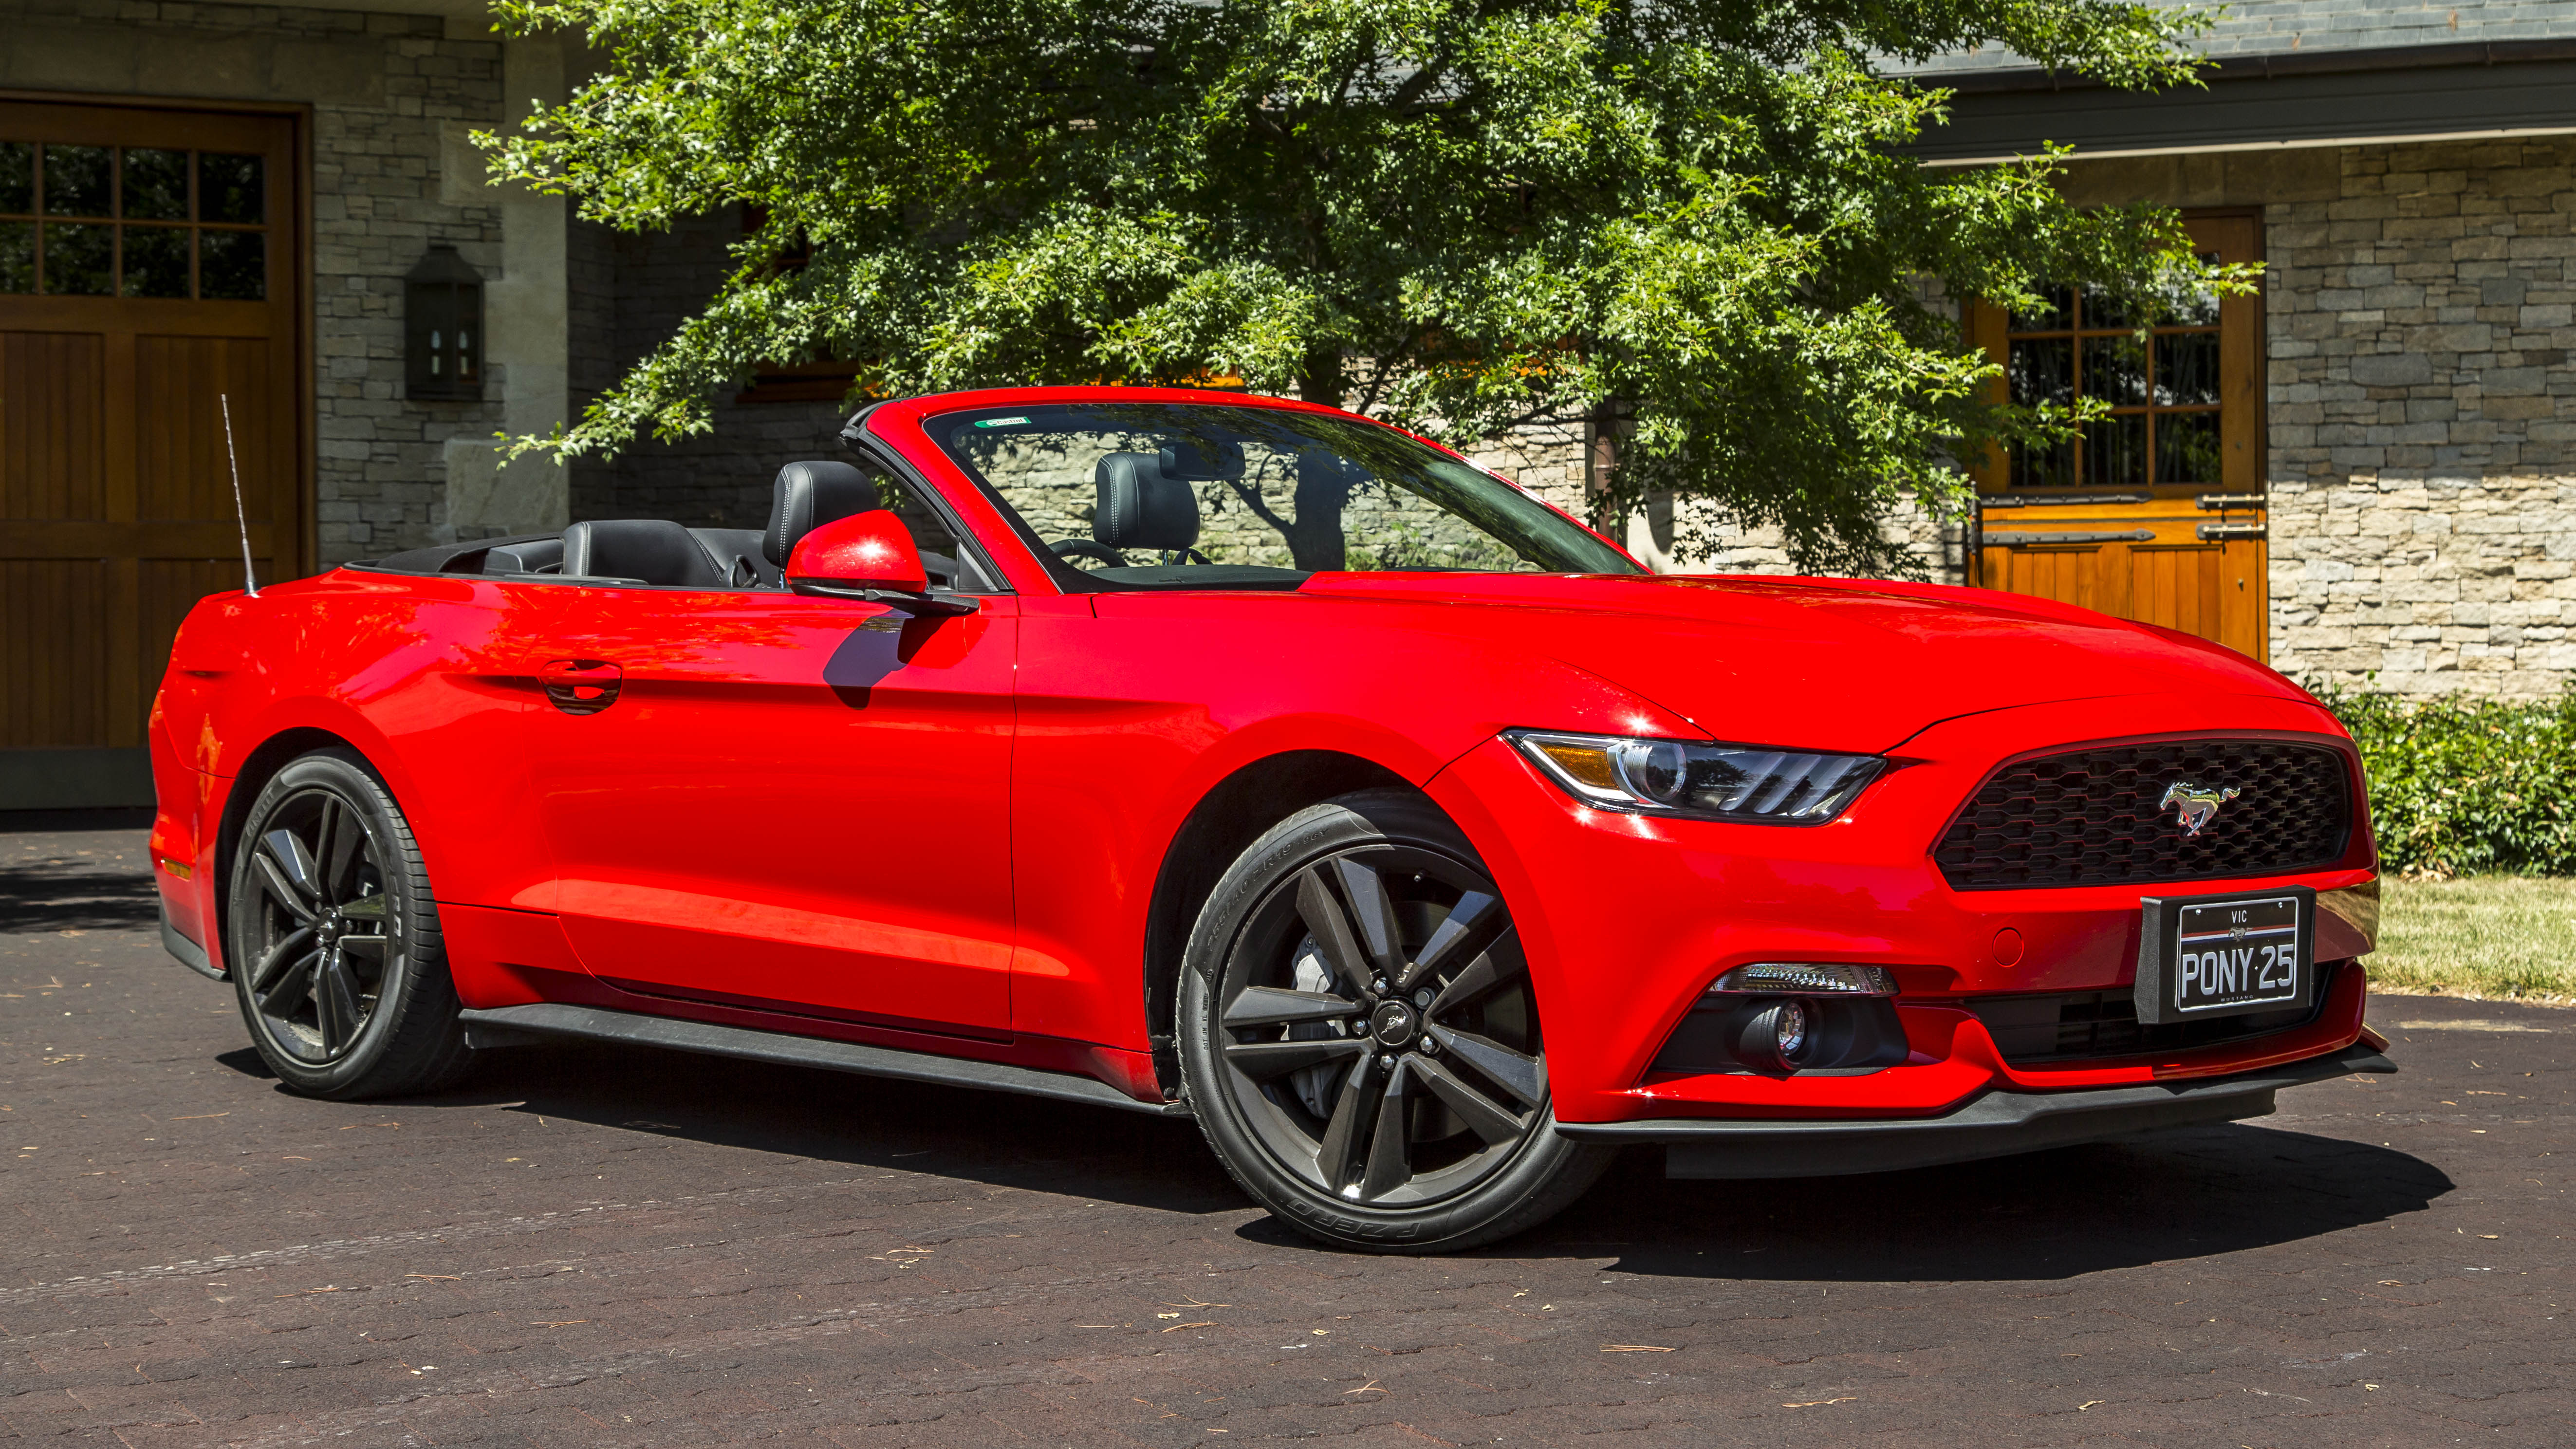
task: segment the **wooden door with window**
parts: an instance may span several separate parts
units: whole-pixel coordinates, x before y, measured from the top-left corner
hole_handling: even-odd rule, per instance
[[[2037,595],[2206,637],[2260,660],[2268,656],[2262,336],[2259,297],[2190,296],[2178,299],[2139,336],[2139,322],[2081,289],[2062,289],[2029,315],[1976,304],[1969,315],[1971,338],[2004,365],[2008,393],[2017,403],[2102,398],[2112,412],[2056,448],[1999,451],[1978,474],[1979,507],[1968,550],[1971,584]],[[2204,256],[2231,263],[2260,260],[2259,217],[2190,217],[2189,230]]]
[[[178,623],[200,595],[241,586],[242,556],[220,399],[228,398],[250,544],[263,582],[303,572],[306,552],[298,180],[294,118],[287,116],[0,99],[0,622],[0,807],[149,802],[142,748],[149,705]]]

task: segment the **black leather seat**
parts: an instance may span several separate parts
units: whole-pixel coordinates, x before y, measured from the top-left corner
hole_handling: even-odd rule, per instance
[[[775,589],[784,586],[780,571],[768,563],[764,555],[764,534],[757,529],[692,528],[691,532],[725,570],[729,581],[734,587]]]
[[[1195,546],[1200,530],[1199,502],[1191,484],[1163,473],[1157,453],[1120,453],[1105,454],[1095,466],[1094,540],[1122,553],[1131,550],[1179,552]]]
[[[493,546],[485,555],[482,571],[487,574],[527,574],[559,571],[564,549],[563,540],[554,537]]]
[[[873,483],[857,467],[836,461],[799,461],[785,465],[776,476],[771,514],[762,541],[762,552],[771,565],[783,570],[797,542],[818,525],[882,506]]]
[[[731,586],[725,569],[685,526],[665,519],[579,521],[564,529],[561,573],[569,576],[635,579],[648,584],[717,589]]]

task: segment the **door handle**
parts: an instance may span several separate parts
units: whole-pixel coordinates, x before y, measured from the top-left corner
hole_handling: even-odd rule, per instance
[[[622,685],[622,669],[616,664],[594,660],[552,660],[542,665],[539,674],[549,701],[562,712],[573,715],[587,715],[600,712],[616,702]]]

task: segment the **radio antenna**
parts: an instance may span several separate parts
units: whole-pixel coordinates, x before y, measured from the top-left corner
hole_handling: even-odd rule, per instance
[[[245,577],[245,592],[248,597],[256,598],[258,594],[239,473],[228,394],[219,394],[219,402],[223,415],[233,494],[240,533]]]

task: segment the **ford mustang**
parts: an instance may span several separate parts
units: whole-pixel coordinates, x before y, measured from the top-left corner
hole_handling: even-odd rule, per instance
[[[2033,598],[1914,583],[1659,575],[1516,484],[1397,429],[1304,403],[1196,391],[1078,388],[970,392],[872,405],[821,456],[783,469],[763,532],[632,518],[416,550],[198,604],[178,636],[148,731],[159,801],[151,848],[171,953],[232,988],[253,1044],[290,1089],[333,1099],[435,1090],[485,1052],[574,1037],[640,1043],[1185,1116],[1250,1195],[1310,1236],[1365,1250],[1456,1250],[1528,1228],[1584,1192],[1621,1145],[1657,1145],[1675,1177],[1751,1178],[1894,1170],[2262,1115],[2282,1087],[2391,1066],[2363,1022],[2376,862],[2356,751],[2319,703],[2258,663],[2190,637]]]

